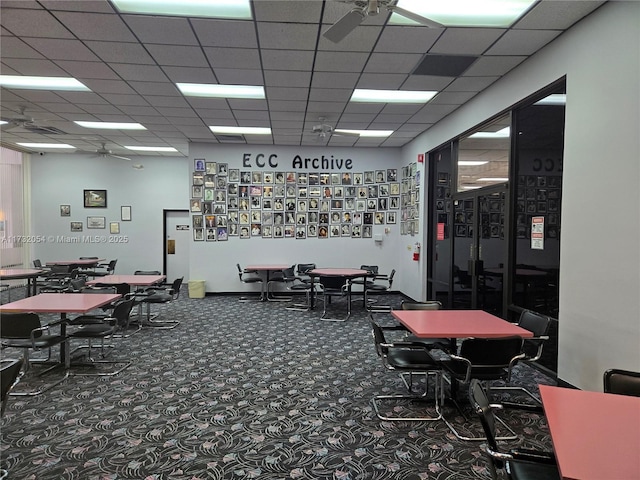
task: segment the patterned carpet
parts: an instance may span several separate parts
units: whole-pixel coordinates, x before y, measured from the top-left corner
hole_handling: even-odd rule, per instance
[[[209,296],[203,299],[188,299],[185,291],[175,303],[152,307],[164,319],[180,320],[181,324],[173,330],[146,328],[129,338],[112,340],[118,344],[110,359],[132,359],[132,367],[113,377],[72,376],[53,389],[37,397],[11,397],[2,422],[1,467],[10,470],[9,479],[69,479],[94,480],[139,479],[193,480],[202,479],[439,479],[490,479],[478,442],[458,441],[443,422],[384,422],[377,419],[370,400],[375,394],[403,391],[398,375],[385,370],[374,349],[368,318],[359,303],[354,303],[354,315],[347,323],[321,322],[319,311],[299,312],[286,310],[284,303],[240,303],[235,296]],[[550,439],[544,417],[535,413],[507,410],[501,415],[524,439],[507,446],[551,449]],[[517,369],[518,384],[553,383],[535,369],[521,365]],[[399,306],[402,298],[397,295],[379,296],[379,303]],[[461,425],[465,420],[450,407],[444,409],[445,415]],[[3,359],[15,354],[4,350]]]

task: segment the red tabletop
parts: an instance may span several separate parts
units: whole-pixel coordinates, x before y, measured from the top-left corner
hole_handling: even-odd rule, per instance
[[[43,270],[37,269],[15,268],[9,269],[0,269],[0,279],[22,279],[32,277],[36,277],[43,273]]]
[[[59,265],[73,265],[90,266],[105,261],[105,259],[77,259],[73,260],[66,260],[50,261],[46,262],[46,266]]]
[[[75,294],[65,293],[44,293],[34,296],[25,298],[2,305],[0,305],[0,312],[23,312],[46,313],[86,313],[94,309],[112,302],[122,296],[119,294],[83,294],[79,293]]]
[[[307,275],[314,277],[317,276],[324,276],[347,277],[355,277],[368,276],[372,274],[369,271],[360,269],[348,268],[317,268],[307,272]]]
[[[103,277],[99,277],[91,281],[87,282],[87,285],[104,284],[123,284],[142,286],[149,286],[157,284],[165,280],[167,276],[163,275],[108,275]]]
[[[253,265],[245,266],[244,271],[278,271],[287,269],[292,266],[289,264],[273,264],[271,265],[267,264],[262,265]]]
[[[606,479],[627,480],[640,478],[640,398],[636,397],[539,385],[540,394],[549,426],[557,461],[562,478],[568,480],[602,480]]]
[[[408,328],[416,337],[427,338],[467,338],[471,337],[482,338],[497,338],[511,336],[519,336],[525,338],[533,337],[532,332],[500,318],[481,310],[392,310],[392,315]]]

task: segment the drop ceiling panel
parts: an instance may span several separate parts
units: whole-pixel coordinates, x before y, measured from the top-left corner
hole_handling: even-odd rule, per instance
[[[260,21],[298,23],[309,23],[316,24],[319,22],[322,9],[322,0],[289,0],[285,2],[278,0],[262,0],[253,4],[256,20]]]
[[[473,55],[481,54],[505,33],[506,30],[501,29],[483,28],[479,29],[467,28],[447,28],[432,47],[430,53],[450,54]]]
[[[44,59],[45,57],[34,49],[18,38],[13,36],[3,35],[0,42],[0,56],[5,60],[8,58],[31,59]]]
[[[261,69],[260,56],[258,51],[254,49],[240,48],[230,48],[204,47],[203,49],[210,64],[214,69],[221,68]]]
[[[361,72],[367,61],[368,55],[363,53],[343,52],[317,52],[316,61],[314,67],[315,70],[321,72]]]
[[[65,12],[59,11],[55,13],[55,17],[66,26],[76,38],[83,40],[93,40],[112,41],[116,40],[122,42],[135,42],[136,38],[128,27],[119,17],[112,15],[75,12]]]
[[[50,13],[44,10],[37,10],[18,8],[14,9],[10,9],[3,8],[2,17],[2,23],[3,27],[15,35],[22,37],[41,37],[51,39],[69,39],[73,38],[72,33]]]
[[[150,56],[142,45],[135,43],[109,42],[101,42],[87,41],[86,44],[99,58],[105,62],[126,63],[138,65],[141,64],[155,64],[154,59]]]
[[[486,52],[487,55],[531,55],[558,36],[562,32],[555,30],[540,30],[536,31],[530,30],[511,30],[502,37],[490,48]]]
[[[420,62],[422,55],[418,54],[379,53],[373,53],[368,60],[364,71],[367,73],[385,73],[390,71],[396,73],[403,73],[408,74],[412,72],[418,62]]]
[[[67,73],[53,62],[43,59],[29,59],[7,58],[2,62],[16,72],[18,72],[22,75],[41,75],[63,77],[68,76]]]
[[[136,91],[125,82],[120,80],[103,80],[89,79],[85,81],[85,85],[92,91],[99,94],[122,94],[135,95]]]
[[[192,19],[191,22],[201,46],[249,48],[257,48],[258,46],[254,23],[247,21],[231,21],[204,19]]]
[[[129,76],[124,79],[133,80],[139,80],[156,81],[163,76],[163,72],[173,83],[218,83],[215,76],[210,68],[176,67],[165,66],[161,69],[157,67],[150,67],[155,70],[148,70],[146,74],[141,78],[130,78],[134,72],[130,70],[132,66],[126,66],[126,71]],[[154,76],[150,74],[155,73]]]
[[[51,39],[37,38],[24,38],[23,40],[29,45],[47,58],[54,60],[96,61],[102,60],[98,57],[81,42],[76,40]]]
[[[215,83],[239,85],[263,85],[264,83],[263,74],[261,70],[231,69],[216,68],[215,67],[214,72],[218,82],[213,82]]]
[[[314,50],[319,29],[318,25],[305,24],[272,23],[262,22],[258,22],[257,26],[260,44],[260,47],[264,49],[289,49]]]
[[[109,67],[113,69],[123,80],[132,81],[156,81],[164,78],[163,70],[154,65],[148,65],[124,63],[119,63],[115,62],[113,63],[109,63]]]
[[[292,70],[307,71],[312,68],[314,59],[314,52],[310,51],[296,50],[272,50],[266,49],[262,51],[262,65],[265,70]]]
[[[141,42],[147,43],[192,46],[199,45],[198,41],[187,19],[178,17],[166,17],[139,15],[124,15],[123,18],[127,25],[136,35]]]
[[[504,55],[500,56],[484,56],[476,60],[464,73],[467,76],[488,76],[503,75],[525,60],[527,56],[511,56]]]
[[[70,75],[82,81],[82,79],[97,79],[114,80],[120,78],[118,74],[108,65],[100,62],[63,61],[61,60],[56,61],[58,66],[64,70]]]
[[[539,2],[513,27],[517,29],[566,29],[602,5],[606,1],[594,0],[587,1],[565,0],[548,1]]]
[[[375,49],[376,52],[400,53],[418,53],[423,54],[429,51],[438,38],[442,35],[443,30],[410,26],[387,26],[380,37]]]
[[[208,65],[205,56],[199,47],[183,46],[173,45],[175,46],[151,44],[146,45],[148,51],[159,65],[164,66],[206,67]]]

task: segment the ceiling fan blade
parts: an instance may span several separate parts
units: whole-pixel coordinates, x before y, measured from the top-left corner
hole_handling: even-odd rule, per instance
[[[432,28],[445,28],[442,24],[400,7],[390,5],[386,8],[392,12],[414,21],[425,26]]]
[[[362,23],[366,16],[365,11],[358,9],[353,9],[330,27],[323,34],[324,37],[335,43],[339,42],[358,26]]]
[[[114,158],[120,159],[122,160],[131,161],[131,159],[127,157],[111,154],[110,154],[106,156],[108,156]]]

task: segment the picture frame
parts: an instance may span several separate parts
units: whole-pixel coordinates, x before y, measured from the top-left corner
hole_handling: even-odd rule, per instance
[[[87,229],[105,229],[106,227],[106,218],[103,216],[88,216],[87,219]]]
[[[84,208],[107,208],[107,190],[85,189],[83,193]]]
[[[119,222],[110,222],[109,227],[110,234],[119,234],[120,232],[120,227]]]
[[[121,221],[131,221],[132,217],[131,214],[132,216],[131,206],[121,206]]]
[[[60,205],[60,216],[69,216],[71,215],[70,210],[70,205]]]
[[[77,222],[73,221],[75,222],[70,222],[70,231],[73,232],[82,232],[83,230],[83,222]]]

